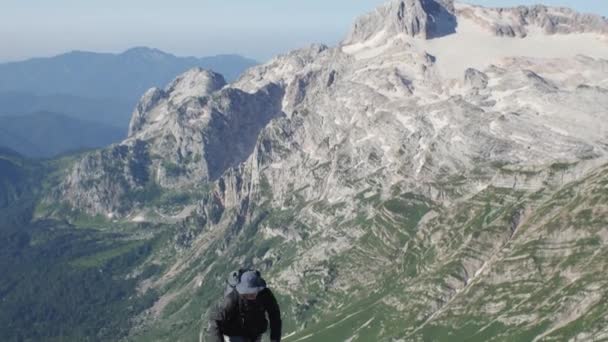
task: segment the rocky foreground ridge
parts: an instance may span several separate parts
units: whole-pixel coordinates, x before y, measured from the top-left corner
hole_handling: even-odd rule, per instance
[[[158,289],[164,296],[142,317],[132,336],[144,339],[181,326],[177,338],[189,339],[200,334],[200,311],[209,306],[225,272],[243,263],[261,267],[283,300],[291,340],[449,340],[455,336],[482,339],[593,340],[607,337],[605,276],[598,272],[605,264],[607,249],[606,196],[608,137],[608,23],[605,18],[544,6],[491,9],[439,0],[393,0],[357,21],[347,38],[336,47],[317,45],[276,57],[268,63],[248,70],[238,81],[227,85],[221,75],[198,69],[187,71],[164,89],[149,89],[134,111],[128,138],[122,143],[88,155],[74,165],[52,196],[83,212],[125,222],[180,223],[174,243],[148,261],[164,267],[141,287]],[[472,47],[504,45],[462,56]],[[187,200],[169,202],[170,195],[187,194]]]

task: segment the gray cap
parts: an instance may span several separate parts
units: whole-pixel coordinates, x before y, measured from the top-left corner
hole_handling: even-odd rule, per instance
[[[240,283],[236,287],[236,291],[240,294],[256,294],[262,290],[266,288],[266,284],[264,280],[260,276],[258,272],[252,271],[247,271],[241,275]]]

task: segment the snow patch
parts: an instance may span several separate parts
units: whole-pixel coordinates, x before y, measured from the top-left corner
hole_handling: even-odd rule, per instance
[[[146,222],[146,219],[144,215],[142,214],[138,214],[140,215],[137,215],[130,220],[131,222],[138,223]]]
[[[608,44],[605,37],[596,33],[581,33],[562,35],[548,35],[532,30],[526,38],[509,38],[497,36],[468,18],[460,17],[456,34],[430,40],[412,40],[421,50],[425,50],[437,59],[436,63],[440,72],[444,77],[460,79],[467,68],[475,68],[479,70],[483,70],[493,64],[499,64],[502,59],[509,57],[562,58],[571,58],[580,55],[584,55],[596,58],[608,58]]]

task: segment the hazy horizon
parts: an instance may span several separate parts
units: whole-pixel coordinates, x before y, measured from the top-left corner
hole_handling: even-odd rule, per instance
[[[0,62],[19,61],[39,57],[49,57],[73,51],[87,51],[105,53],[120,53],[131,48],[141,46],[159,49],[177,56],[192,56],[199,57],[223,54],[237,54],[263,62],[277,54],[314,43],[336,44],[346,35],[356,17],[373,9],[386,0],[368,0],[357,3],[345,0],[334,0],[330,3],[313,0],[305,2],[270,0],[263,3],[254,3],[241,0],[222,2],[215,0],[184,0],[170,5],[159,0],[133,0],[126,4],[117,0],[84,3],[73,0],[59,0],[49,3],[42,0],[23,1],[7,0],[0,15],[0,39],[4,46],[0,53]],[[539,2],[554,6],[566,6],[584,12],[608,16],[608,2],[601,3],[595,0],[551,0],[545,1],[523,0],[470,0],[465,2],[488,6],[509,6],[534,4]]]

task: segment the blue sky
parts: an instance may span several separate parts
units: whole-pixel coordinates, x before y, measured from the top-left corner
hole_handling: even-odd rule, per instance
[[[222,53],[239,53],[260,60],[264,60],[278,53],[317,42],[333,44],[345,35],[355,17],[368,11],[386,0],[150,0],[0,0],[0,61],[18,60],[30,57],[52,55],[72,50],[119,52],[134,46],[146,46],[155,47],[179,55],[192,55],[201,56]],[[542,2],[549,5],[569,6],[581,11],[597,13],[608,17],[608,0],[469,0],[464,2],[493,6],[509,6]]]

